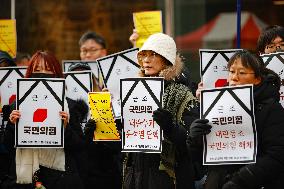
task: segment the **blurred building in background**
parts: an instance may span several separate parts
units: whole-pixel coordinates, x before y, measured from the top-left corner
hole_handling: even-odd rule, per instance
[[[214,49],[220,49],[224,48],[229,49],[237,47],[237,37],[236,12],[227,12],[225,13],[220,13],[214,18],[195,30],[179,36],[175,38],[178,46],[181,51],[194,51],[201,48]],[[254,49],[261,31],[268,26],[262,21],[252,13],[243,11],[241,14],[241,42],[242,48],[250,49]]]

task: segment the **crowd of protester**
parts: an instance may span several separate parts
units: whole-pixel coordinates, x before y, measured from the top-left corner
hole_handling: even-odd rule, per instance
[[[263,30],[259,37],[255,51],[242,50],[233,55],[228,62],[228,86],[252,84],[254,92],[255,116],[257,135],[257,152],[256,163],[235,165],[212,165],[206,166],[202,165],[203,136],[210,133],[212,127],[208,119],[200,119],[199,98],[203,85],[202,81],[196,87],[189,77],[190,70],[185,67],[184,60],[178,52],[174,39],[168,35],[161,33],[157,33],[150,36],[136,54],[140,70],[136,77],[164,77],[163,107],[153,111],[153,118],[163,131],[162,153],[121,153],[121,142],[101,142],[93,141],[93,137],[96,126],[95,120],[89,119],[83,128],[81,124],[88,114],[88,105],[82,100],[75,101],[69,98],[64,99],[65,109],[58,113],[64,124],[64,148],[36,149],[15,148],[15,124],[21,116],[21,112],[16,109],[15,102],[2,107],[3,117],[0,133],[0,188],[5,189],[38,188],[56,189],[63,188],[85,189],[89,188],[100,189],[117,189],[121,188],[130,189],[214,189],[283,189],[284,163],[284,110],[279,102],[280,96],[279,91],[281,84],[279,76],[271,70],[267,69],[259,55],[284,51],[284,28],[280,26],[271,26]],[[14,60],[7,52],[0,51],[0,67],[21,66],[27,66],[26,78],[64,78],[61,65],[53,53],[45,51],[38,51],[31,56],[20,52]],[[90,66],[84,61],[94,61],[107,55],[107,47],[105,39],[93,31],[88,31],[79,39],[80,57],[82,61],[71,64],[67,71],[76,71],[91,70]],[[93,91],[107,91],[101,82],[100,78],[93,77]],[[139,36],[134,29],[129,39],[134,45]],[[121,132],[122,127],[121,120],[116,120],[117,129]]]

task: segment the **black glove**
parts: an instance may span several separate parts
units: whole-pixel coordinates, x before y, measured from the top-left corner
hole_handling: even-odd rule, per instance
[[[231,181],[229,181],[223,185],[222,189],[243,189],[243,188]]]
[[[153,118],[162,129],[166,135],[170,134],[173,128],[172,114],[167,110],[166,109],[158,108],[158,109],[154,111],[152,116]]]
[[[190,131],[188,136],[191,138],[195,138],[203,135],[209,134],[211,131],[212,126],[208,124],[209,120],[207,119],[197,119],[193,121],[190,126]]]
[[[10,105],[4,105],[2,108],[3,115],[3,119],[4,121],[8,121],[9,119],[9,117],[12,111]]]
[[[93,139],[95,128],[96,130],[96,121],[92,119],[89,119],[87,123],[85,125],[85,135],[87,138],[88,139]]]

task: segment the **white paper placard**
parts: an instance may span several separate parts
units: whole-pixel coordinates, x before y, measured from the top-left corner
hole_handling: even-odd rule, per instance
[[[16,135],[15,140],[16,147],[31,148],[64,148],[64,129],[63,122],[59,114],[59,111],[64,111],[65,91],[65,80],[56,78],[52,79],[34,79],[18,79],[17,84],[17,109],[21,112],[21,117],[16,124]]]
[[[263,60],[266,67],[272,70],[279,75],[280,79],[281,79],[280,96],[280,102],[283,107],[284,107],[284,53],[282,52],[278,52],[280,53],[274,53],[262,55],[261,56]]]
[[[234,164],[255,163],[256,159],[257,141],[254,117],[253,90],[252,85],[242,85],[244,86],[228,87],[213,89],[206,89],[201,92],[201,117],[209,120],[209,124],[213,126],[210,133],[204,137],[204,146],[203,163],[206,165],[229,164]]]
[[[92,85],[93,80],[92,76],[93,76],[91,71],[76,71],[72,72],[64,72],[66,86],[67,88],[66,93],[66,97],[67,97],[74,100],[83,100],[87,105],[88,103],[88,93],[91,92],[92,92],[93,84]],[[88,112],[88,114],[86,118],[87,120],[83,120],[84,124],[90,118],[90,112]]]
[[[155,111],[158,107],[162,107],[163,83],[163,78],[128,78],[126,79],[122,79],[120,84],[121,88],[122,109],[123,125],[123,139],[122,146],[123,152],[142,152],[157,153],[161,153],[162,149],[161,142],[162,142],[162,138],[160,126],[154,121],[152,116],[154,109]]]
[[[64,60],[62,61],[63,71],[65,72],[69,72],[69,70],[68,70],[71,65],[74,64],[78,63],[82,62],[80,63],[85,63],[89,65],[91,69],[91,70],[97,79],[101,78],[100,77],[99,69],[96,61],[91,61],[75,60]]]
[[[229,60],[236,52],[242,50],[240,49],[231,49],[217,50],[205,49],[201,49],[199,50],[200,62],[200,76],[201,76],[204,88],[211,88],[222,87],[226,85],[227,81],[228,73],[227,64]]]
[[[88,104],[88,92],[92,92],[92,72],[90,71],[77,71],[75,72],[64,72],[65,80],[67,89],[66,92],[66,97],[70,98],[74,100],[82,99],[83,100]]]
[[[4,104],[5,105],[8,105],[12,103],[12,102],[16,100],[17,83],[17,79],[22,78],[25,76],[27,67],[1,67],[0,70],[0,86],[1,102],[2,108]]]
[[[112,104],[115,117],[116,118],[120,117],[121,115],[120,89],[119,84],[120,86],[120,79],[128,78],[133,77],[137,77],[139,70],[140,67],[138,63],[137,56],[138,48],[135,48],[127,50],[121,52],[110,55],[103,58],[97,59],[98,65],[103,78],[105,87],[109,90],[112,95]]]

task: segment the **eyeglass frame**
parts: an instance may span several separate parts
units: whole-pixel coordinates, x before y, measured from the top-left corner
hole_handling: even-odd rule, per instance
[[[151,51],[148,53],[143,52],[142,50],[138,55],[138,60],[143,61],[144,61],[147,57],[149,61],[153,61],[157,56],[159,54],[153,51]],[[143,55],[142,53],[146,53],[145,54]]]
[[[99,48],[95,49],[86,49],[80,50],[80,54],[81,53],[84,55],[88,54],[86,53],[94,54],[98,51],[103,49],[105,48]]]
[[[277,50],[277,47],[281,49],[282,50],[284,50],[284,41],[281,41],[277,43],[271,43],[265,46],[265,49],[273,50],[273,51]]]
[[[231,70],[228,70],[229,74],[229,76],[232,76],[236,74],[238,77],[245,77],[247,75],[251,74],[255,74],[255,72],[252,72],[248,73],[244,72],[240,71],[242,72],[238,71],[235,71],[236,72],[234,73],[231,72],[235,72]]]

